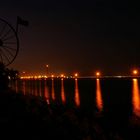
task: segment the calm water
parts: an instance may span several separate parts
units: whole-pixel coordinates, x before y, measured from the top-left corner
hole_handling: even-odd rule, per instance
[[[37,96],[44,98],[48,104],[56,103],[65,105],[67,106],[81,109],[85,114],[89,114],[100,113],[111,116],[111,119],[116,118],[119,120],[123,120],[130,117],[131,116],[136,115],[134,116],[140,117],[140,96],[139,89],[140,83],[139,79],[116,79],[85,79],[79,78],[77,79],[57,79],[35,80],[20,80],[15,82],[12,86],[17,92],[21,92],[26,95],[27,94],[29,94]]]

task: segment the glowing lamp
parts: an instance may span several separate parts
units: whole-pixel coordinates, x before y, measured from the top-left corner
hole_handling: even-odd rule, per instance
[[[61,78],[65,77],[64,76],[64,74],[61,74]]]
[[[78,77],[78,73],[75,73],[74,76],[77,77]]]
[[[100,76],[100,72],[96,72],[96,76]]]
[[[138,70],[133,70],[133,75],[137,75],[138,74]]]

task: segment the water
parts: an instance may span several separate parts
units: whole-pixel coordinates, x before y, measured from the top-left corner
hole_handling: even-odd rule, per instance
[[[139,132],[140,128],[140,79],[132,78],[102,78],[98,79],[92,78],[83,78],[71,79],[52,78],[48,79],[43,79],[29,80],[25,79],[16,81],[10,85],[17,93],[21,93],[25,95],[37,96],[39,98],[45,99],[47,104],[54,107],[60,107],[66,107],[66,109],[71,109],[78,112],[78,116],[80,119],[80,125],[85,131],[85,132],[89,131],[90,135],[98,133],[98,136],[104,136],[110,139],[135,139],[140,136]],[[60,106],[54,106],[58,104]],[[54,110],[59,110],[58,108]]]
[[[122,123],[128,123],[128,121],[131,117],[135,116],[139,118],[140,116],[140,96],[139,89],[140,83],[139,79],[112,78],[108,79],[93,79],[89,78],[85,79],[86,78],[70,79],[57,79],[53,78],[55,79],[51,79],[29,80],[23,80],[15,81],[15,83],[11,86],[18,92],[16,93],[21,92],[25,95],[31,95],[40,97],[45,99],[48,104],[52,104],[54,103],[61,104],[65,106],[68,106],[72,108],[76,108],[82,111],[85,115],[90,116],[94,116],[94,114],[102,114],[107,117],[108,121],[109,119],[114,123],[115,121],[116,125],[122,125]]]

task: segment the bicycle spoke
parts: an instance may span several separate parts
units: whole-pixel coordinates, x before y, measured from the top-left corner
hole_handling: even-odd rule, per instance
[[[2,40],[6,38],[7,36],[11,31],[11,29],[9,29],[1,38]]]
[[[2,49],[1,51],[2,53],[5,58],[7,59],[8,63],[10,63],[10,61],[8,57],[6,56],[4,51]]]
[[[3,47],[3,49],[9,53],[13,58],[14,56],[7,48]]]
[[[3,39],[3,41],[9,40],[10,39],[15,38],[14,34],[13,36],[11,36],[7,38]]]
[[[0,18],[0,46],[1,44],[0,49],[0,61],[6,66],[7,66],[13,62],[16,57],[16,54],[17,56],[19,46],[18,41],[18,37],[14,28],[6,21]]]
[[[5,47],[11,50],[15,51],[18,50],[9,46],[4,45],[1,47]]]
[[[7,25],[5,23],[0,33],[0,37],[2,35]]]
[[[4,44],[8,44],[12,45],[13,44],[18,44],[15,42],[4,42]]]

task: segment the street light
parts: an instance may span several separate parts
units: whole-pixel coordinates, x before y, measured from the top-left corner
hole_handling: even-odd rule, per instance
[[[99,77],[101,75],[100,72],[96,72],[96,76]]]
[[[76,79],[78,77],[78,73],[76,73],[74,75]]]
[[[138,70],[136,69],[133,70],[133,75],[136,75],[134,76],[138,75]]]

